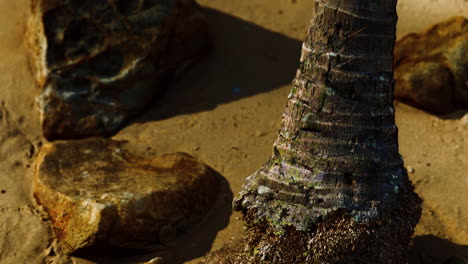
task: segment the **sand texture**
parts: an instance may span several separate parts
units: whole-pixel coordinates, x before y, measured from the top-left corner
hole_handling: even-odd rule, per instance
[[[46,142],[42,136],[35,98],[39,94],[29,62],[24,39],[29,5],[29,0],[0,0],[0,119],[0,246],[0,264],[32,263],[73,263],[77,264],[102,263],[142,263],[161,256],[176,263],[196,263],[209,251],[221,248],[224,244],[241,236],[244,226],[239,213],[231,213],[230,206],[233,196],[237,195],[244,180],[269,159],[293,77],[299,62],[301,44],[310,20],[312,0],[198,0],[205,9],[214,43],[213,52],[193,67],[181,78],[143,115],[129,124],[115,136],[115,140],[127,140],[132,152],[140,156],[185,152],[204,162],[226,178],[223,195],[204,223],[184,238],[163,248],[159,252],[120,256],[115,252],[110,252],[109,256],[79,256],[71,258],[55,254],[54,240],[43,210],[34,204],[31,193],[34,160],[41,145]],[[423,199],[423,216],[416,230],[410,257],[410,264],[437,264],[454,255],[468,257],[468,143],[468,117],[462,113],[450,116],[438,117],[400,103],[396,103],[396,118],[399,129],[400,149],[417,192]],[[418,31],[454,15],[468,16],[468,2],[464,0],[400,0],[399,10],[398,38],[410,32]]]

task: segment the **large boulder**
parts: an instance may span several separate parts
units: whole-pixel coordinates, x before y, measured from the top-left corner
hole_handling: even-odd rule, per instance
[[[395,75],[396,83],[395,98],[435,114],[446,114],[459,109],[468,109],[468,19],[463,17],[455,17],[435,25],[424,32],[409,34],[396,43],[395,52]]]
[[[145,158],[131,154],[125,147],[124,143],[106,139],[92,138],[78,141],[58,141],[44,145],[39,152],[36,162],[33,193],[36,200],[49,216],[57,240],[62,252],[66,254],[82,249],[103,249],[116,248],[132,250],[144,250],[170,241],[186,231],[193,225],[201,221],[217,198],[219,186],[218,176],[212,169],[186,154],[172,154],[159,157],[149,157]]]
[[[41,91],[38,99],[44,136],[49,140],[62,139],[75,139],[93,136],[106,136],[113,133],[121,127],[123,123],[140,112],[162,91],[167,82],[194,60],[206,52],[209,46],[207,23],[198,6],[193,0],[32,0],[32,12],[28,24],[28,41],[32,59],[32,64]]]

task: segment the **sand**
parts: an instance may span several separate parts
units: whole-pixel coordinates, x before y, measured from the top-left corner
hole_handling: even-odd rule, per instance
[[[298,65],[301,40],[305,37],[312,6],[310,0],[201,0],[211,24],[215,47],[211,55],[194,66],[179,80],[141,117],[128,125],[113,138],[128,141],[136,153],[156,155],[180,151],[186,152],[204,161],[224,176],[228,184],[216,208],[207,218],[206,223],[174,245],[177,255],[185,258],[188,263],[196,263],[207,251],[216,249],[243,233],[243,224],[238,213],[230,213],[229,206],[232,197],[238,193],[245,179],[269,159],[293,76]],[[0,263],[68,263],[69,259],[56,255],[51,249],[53,242],[52,235],[41,211],[35,208],[31,193],[32,163],[42,140],[34,99],[38,92],[29,68],[24,39],[28,0],[0,0],[0,116],[0,238]],[[468,257],[468,151],[468,117],[460,113],[446,117],[437,117],[398,102],[396,107],[397,123],[400,133],[400,148],[406,164],[415,170],[410,176],[416,187],[416,191],[424,200],[423,216],[416,230],[410,256],[411,264],[440,263],[449,256],[458,255]],[[468,3],[463,0],[400,0],[399,10],[398,38],[409,32],[419,31],[430,25],[453,15],[468,15]],[[73,258],[71,263],[135,263],[151,259],[156,253],[136,256],[92,258],[88,261],[81,258]]]

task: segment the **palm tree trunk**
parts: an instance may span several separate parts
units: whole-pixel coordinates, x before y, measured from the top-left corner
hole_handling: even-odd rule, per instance
[[[273,154],[268,163],[247,179],[239,198],[234,201],[234,208],[244,213],[251,236],[250,243],[255,261],[263,260],[269,263],[404,263],[404,254],[420,214],[420,199],[414,193],[398,149],[398,131],[395,125],[393,101],[394,84],[393,75],[393,51],[396,35],[396,0],[315,0],[315,12],[307,38],[303,44],[301,61],[282,120],[282,126],[275,143]]]

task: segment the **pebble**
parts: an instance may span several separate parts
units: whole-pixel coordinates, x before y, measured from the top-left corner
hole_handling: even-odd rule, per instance
[[[167,263],[164,258],[160,257],[155,257],[157,258],[151,259],[150,261],[143,263],[146,264],[165,264]]]
[[[468,114],[466,114],[460,119],[460,123],[463,125],[468,125]]]
[[[413,174],[415,173],[415,169],[411,166],[407,166],[407,169],[408,173]]]

